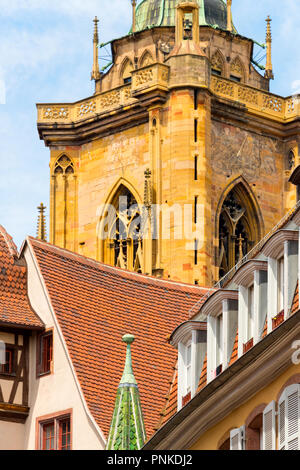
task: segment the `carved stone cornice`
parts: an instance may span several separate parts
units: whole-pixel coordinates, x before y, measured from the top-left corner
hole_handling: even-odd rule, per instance
[[[300,334],[300,310],[257,344],[199,392],[188,404],[168,421],[146,444],[142,450],[162,449],[175,450],[188,449],[207,431],[248,400],[270,384],[286,370],[293,365],[291,358],[294,351],[291,346],[295,340],[299,340]],[[294,365],[295,369],[299,370],[299,366]]]

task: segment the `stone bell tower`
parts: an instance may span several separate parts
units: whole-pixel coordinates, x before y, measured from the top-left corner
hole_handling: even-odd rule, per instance
[[[229,271],[278,221],[296,201],[296,190],[288,179],[298,161],[298,131],[295,122],[299,117],[299,100],[277,96],[269,92],[269,82],[273,77],[270,22],[267,22],[267,65],[256,64],[253,58],[254,42],[238,33],[233,23],[231,10],[232,0],[205,0],[182,1],[145,0],[141,2],[131,1],[133,27],[127,36],[111,41],[112,62],[100,71],[98,53],[101,40],[98,27],[98,18],[94,19],[92,78],[95,82],[95,94],[76,103],[38,104],[38,128],[40,137],[50,149],[50,242],[114,266],[168,279],[209,286]]]

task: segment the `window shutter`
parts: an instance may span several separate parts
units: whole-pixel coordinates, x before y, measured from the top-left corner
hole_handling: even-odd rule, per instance
[[[276,450],[276,424],[275,420],[276,412],[276,404],[273,400],[265,409],[263,412],[263,450]]]
[[[295,384],[286,388],[279,401],[279,446],[280,450],[300,450],[300,385]]]
[[[245,428],[243,425],[242,427],[234,429],[230,431],[230,450],[244,450],[244,442]]]
[[[279,401],[279,406],[278,423],[279,443],[279,450],[285,450],[285,444],[286,446],[285,438],[286,440],[285,426],[285,421],[286,409],[285,411],[286,405],[286,395],[285,391],[284,391]]]

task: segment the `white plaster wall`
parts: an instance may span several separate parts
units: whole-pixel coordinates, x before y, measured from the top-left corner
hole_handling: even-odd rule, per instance
[[[0,451],[5,450],[24,450],[24,424],[2,421],[0,419]]]
[[[73,409],[73,422],[72,445],[74,450],[80,450],[103,449],[105,445],[101,431],[89,416],[85,408],[69,361],[65,352],[64,345],[55,322],[34,262],[33,255],[27,246],[25,252],[25,257],[28,267],[28,293],[32,307],[39,315],[46,325],[46,328],[54,328],[53,333],[53,365],[54,367],[53,374],[36,379],[36,334],[30,340],[29,391],[29,398],[30,414],[25,423],[25,449],[31,450],[35,449],[36,431],[36,418],[49,414],[55,413],[69,409]]]

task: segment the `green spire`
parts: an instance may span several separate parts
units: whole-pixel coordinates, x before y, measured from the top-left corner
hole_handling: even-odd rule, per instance
[[[125,364],[123,374],[117,391],[116,402],[107,443],[107,450],[140,450],[146,440],[146,436],[142,411],[138,388],[133,372],[131,354],[131,345],[135,339],[133,335],[128,334],[123,336],[122,340],[127,344],[127,348]]]

